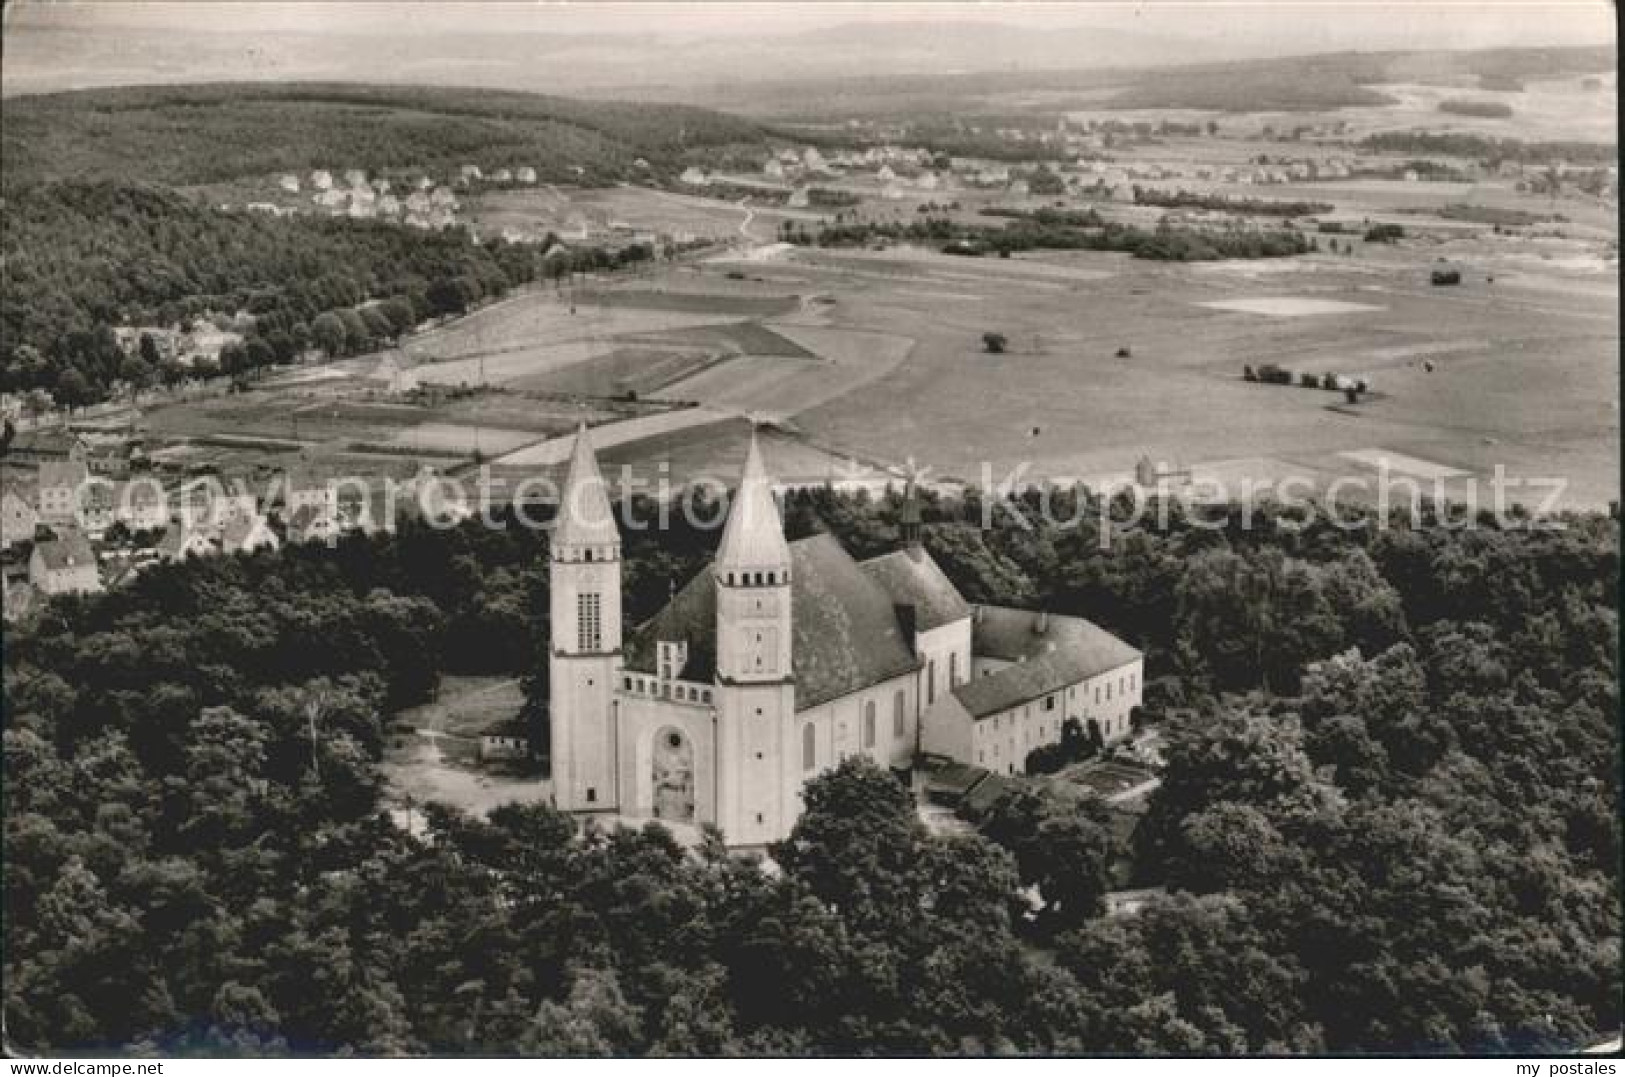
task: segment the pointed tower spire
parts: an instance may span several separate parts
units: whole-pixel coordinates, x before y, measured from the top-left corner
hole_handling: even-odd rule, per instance
[[[729,513],[716,560],[717,571],[722,574],[740,571],[788,571],[790,555],[778,509],[773,497],[771,481],[764,465],[756,432],[753,426],[747,457],[738,491]]]
[[[900,536],[904,546],[912,557],[920,549],[922,516],[915,482],[911,476],[906,485],[900,512],[899,524]]]
[[[555,550],[571,547],[595,547],[618,546],[620,541],[605,482],[599,470],[587,427],[583,420],[576,435],[564,489],[562,493],[552,542]]]

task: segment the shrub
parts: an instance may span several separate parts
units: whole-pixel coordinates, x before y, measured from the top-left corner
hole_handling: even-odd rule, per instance
[[[985,332],[982,336],[983,347],[986,352],[992,354],[1001,354],[1005,352],[1008,340],[1004,334],[996,332]]]

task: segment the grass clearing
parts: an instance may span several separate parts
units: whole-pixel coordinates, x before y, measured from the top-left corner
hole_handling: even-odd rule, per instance
[[[1203,302],[1198,305],[1212,309],[1258,314],[1273,317],[1290,318],[1329,314],[1341,314],[1377,311],[1385,308],[1379,306],[1342,301],[1297,297],[1258,297],[1250,298]]]

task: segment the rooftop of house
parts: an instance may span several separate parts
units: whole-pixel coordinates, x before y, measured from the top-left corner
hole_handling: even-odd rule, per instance
[[[209,541],[203,532],[188,528],[182,524],[176,523],[169,526],[157,546],[158,553],[166,557],[173,558],[178,556],[192,544]]]
[[[60,428],[48,428],[46,429],[16,432],[8,451],[65,452],[82,439],[71,431]]]
[[[53,460],[42,462],[39,469],[38,484],[40,488],[77,487],[85,482],[88,476],[88,468],[83,462],[66,460]]]
[[[1086,619],[1001,607],[983,606],[973,616],[972,653],[1012,663],[1000,670],[975,678],[954,689],[953,696],[974,718],[990,715],[1053,693],[1067,686],[1122,667],[1140,658],[1141,652]]]
[[[830,535],[821,534],[790,543],[793,656],[797,710],[807,709],[917,669],[920,663],[898,620],[892,597]],[[626,669],[653,674],[657,669],[657,642],[688,642],[688,659],[681,679],[705,682],[715,675],[716,586],[711,565],[707,565],[656,615],[632,633],[626,648]]]
[[[96,564],[95,554],[87,538],[76,529],[67,528],[57,531],[56,538],[37,543],[34,548],[35,554],[40,557],[44,567],[52,571],[89,566],[94,568]]]

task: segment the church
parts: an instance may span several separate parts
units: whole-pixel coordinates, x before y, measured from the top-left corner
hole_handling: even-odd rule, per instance
[[[1019,774],[1030,751],[1059,741],[1068,719],[1110,742],[1125,736],[1142,691],[1142,653],[1085,619],[967,603],[920,542],[918,507],[906,504],[901,549],[860,563],[827,533],[788,542],[755,433],[715,558],[646,623],[627,629],[622,623],[620,538],[605,484],[584,426],[574,444],[551,544],[550,747],[555,805],[565,811],[718,826],[730,847],[758,848],[787,837],[800,812],[803,783],[858,753],[903,772],[930,754],[1004,774]]]

